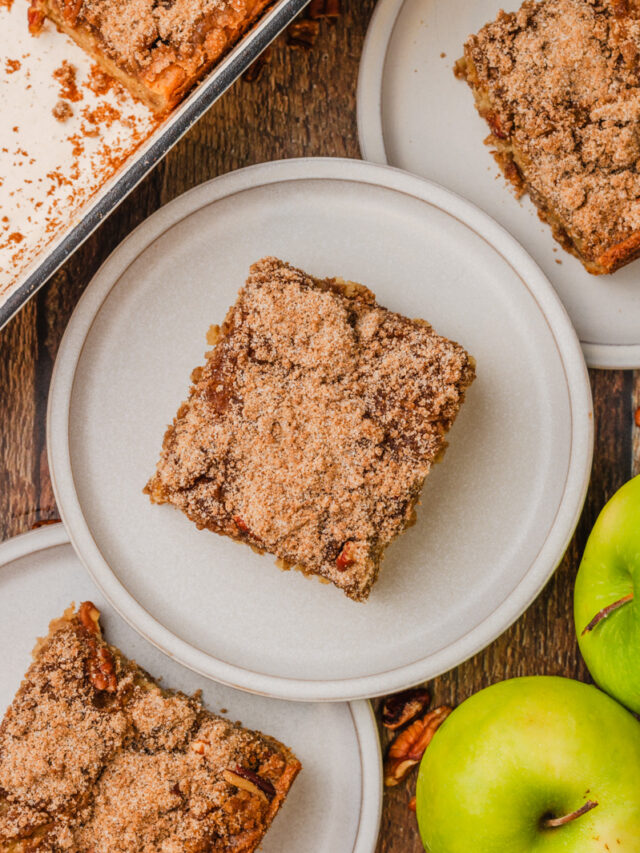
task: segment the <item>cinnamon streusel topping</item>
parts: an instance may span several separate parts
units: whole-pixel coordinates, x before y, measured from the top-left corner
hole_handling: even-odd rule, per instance
[[[634,0],[527,0],[517,13],[502,13],[465,44],[466,69],[461,67],[471,84],[478,87],[487,101],[481,111],[490,124],[498,149],[513,145],[527,190],[541,207],[564,225],[584,258],[594,260],[613,246],[630,238],[640,227],[640,7]]]
[[[249,279],[227,317],[217,346],[208,354],[205,366],[194,372],[191,395],[168,430],[157,472],[146,488],[155,502],[170,501],[182,509],[196,524],[247,542],[309,572],[326,577],[356,600],[366,599],[377,574],[383,550],[413,519],[414,507],[426,476],[445,444],[444,440],[474,376],[472,361],[462,347],[436,334],[426,322],[412,320],[380,307],[366,288],[333,280],[319,281],[272,257],[253,265]]]
[[[249,853],[257,847],[301,765],[281,743],[206,712],[198,698],[161,690],[142,670],[104,642],[99,634],[87,629],[78,615],[70,612],[51,626],[49,637],[35,650],[34,661],[0,728],[0,852],[5,853],[63,853],[206,853],[210,851]],[[112,666],[115,679],[99,690],[96,673]]]

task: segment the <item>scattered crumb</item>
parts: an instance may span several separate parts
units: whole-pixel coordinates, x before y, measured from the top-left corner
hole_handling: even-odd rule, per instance
[[[5,61],[5,70],[7,74],[12,74],[16,72],[21,68],[21,64],[20,60],[7,58]]]
[[[7,10],[11,10],[13,4],[13,0],[0,0],[0,8],[6,8]]]
[[[445,52],[441,52],[440,55],[441,58],[446,58],[446,54],[447,55]]]
[[[556,264],[561,265],[562,265],[562,260],[558,259],[556,259],[555,262]]]
[[[88,81],[85,85],[93,92],[98,95],[104,94],[114,87],[118,85],[116,81],[108,75],[97,65],[92,65]]]
[[[53,116],[60,122],[65,122],[73,116],[73,110],[68,102],[60,99],[52,110]]]
[[[19,232],[14,232],[8,235],[7,241],[14,243],[20,243],[24,239],[24,235]]]
[[[76,68],[68,62],[64,60],[61,66],[53,72],[53,76],[60,85],[60,97],[68,101],[76,102],[82,99],[82,94],[78,89],[76,78]]]

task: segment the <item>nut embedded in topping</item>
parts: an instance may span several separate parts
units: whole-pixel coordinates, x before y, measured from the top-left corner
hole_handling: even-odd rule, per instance
[[[91,601],[86,601],[81,604],[77,614],[81,623],[89,632],[98,636],[101,636],[101,631],[99,623],[100,612]]]
[[[95,640],[92,637],[88,642],[91,654],[88,660],[88,676],[91,683],[96,690],[111,693],[117,692],[117,681],[115,673],[115,663],[113,657],[108,649],[104,647],[98,647]]]
[[[233,771],[229,770],[224,770],[222,774],[223,777],[227,783],[247,792],[256,795],[266,802],[269,802],[270,800],[266,793],[253,781],[244,777]]]
[[[336,560],[336,566],[339,571],[344,571],[355,563],[355,545],[352,541],[348,541],[343,546]]]
[[[240,516],[233,516],[233,520],[235,524],[240,531],[245,534],[249,534],[249,528],[247,524],[243,520]]]
[[[452,708],[448,706],[440,706],[427,714],[423,719],[414,721],[408,728],[398,734],[390,746],[384,768],[384,784],[388,787],[396,786],[405,778],[410,769],[419,763],[426,749],[438,728],[451,712]]]
[[[414,719],[419,714],[425,711],[430,702],[430,694],[425,688],[417,688],[396,693],[385,700],[382,711],[382,722],[385,727],[391,730],[397,729]]]
[[[206,747],[209,745],[207,741],[201,740],[197,740],[192,743],[190,747],[192,751],[199,755],[204,755],[206,751]]]
[[[274,786],[269,780],[250,770],[239,765],[235,766],[235,773],[245,779],[256,785],[266,796],[270,802],[275,797],[276,793]]]

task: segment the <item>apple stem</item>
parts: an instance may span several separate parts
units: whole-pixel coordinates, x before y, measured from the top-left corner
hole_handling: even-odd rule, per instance
[[[555,828],[563,826],[573,821],[587,813],[599,805],[594,801],[588,801],[579,809],[565,816],[557,818],[547,818],[542,821],[542,828]]]
[[[581,636],[583,636],[594,629],[598,624],[609,616],[613,612],[619,608],[633,600],[634,597],[633,592],[606,607],[597,613],[591,621],[587,625],[582,632]]]

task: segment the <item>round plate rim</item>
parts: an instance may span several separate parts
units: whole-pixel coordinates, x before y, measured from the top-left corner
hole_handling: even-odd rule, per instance
[[[348,702],[353,723],[361,764],[361,806],[357,830],[352,853],[374,853],[379,833],[382,809],[383,788],[382,781],[382,756],[376,721],[371,704],[367,699]],[[0,543],[0,570],[15,561],[39,552],[66,545],[72,545],[68,532],[62,522],[45,526],[16,536]]]
[[[365,160],[384,165],[389,163],[385,145],[382,114],[382,89],[388,49],[395,25],[405,0],[378,0],[366,33],[358,74],[356,99],[357,113],[358,140],[361,153]],[[640,344],[603,344],[586,341],[580,341],[587,364],[590,368],[623,370],[640,368]]]
[[[70,320],[61,343],[52,376],[47,415],[47,447],[55,498],[77,554],[107,599],[131,627],[160,650],[204,676],[236,688],[276,698],[298,701],[345,701],[387,694],[435,677],[474,655],[503,633],[532,603],[550,578],[568,546],[582,508],[590,476],[593,448],[593,417],[589,379],[579,342],[564,307],[541,270],[509,233],[473,204],[435,183],[391,167],[361,161],[333,158],[303,158],[269,162],[232,172],[195,187],[157,211],[129,235],[106,260],[84,292]],[[482,238],[512,266],[534,298],[551,331],[567,377],[567,391],[572,417],[572,442],[567,477],[557,516],[527,573],[506,599],[480,624],[437,653],[386,672],[348,678],[315,680],[275,676],[247,670],[214,657],[172,634],[129,594],[102,556],[86,522],[75,490],[70,456],[68,418],[75,373],[88,332],[106,296],[128,266],[158,236],[198,208],[247,189],[297,180],[347,181],[389,189],[425,201],[456,217]]]

